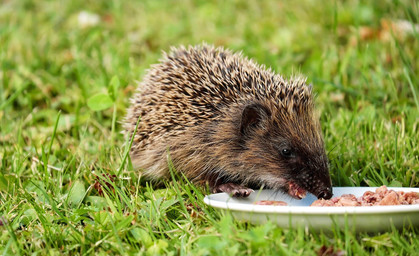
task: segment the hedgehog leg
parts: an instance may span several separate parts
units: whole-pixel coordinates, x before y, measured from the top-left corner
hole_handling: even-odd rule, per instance
[[[236,197],[247,197],[255,190],[233,183],[225,183],[216,186],[212,188],[212,192],[215,193],[225,192],[231,196]]]

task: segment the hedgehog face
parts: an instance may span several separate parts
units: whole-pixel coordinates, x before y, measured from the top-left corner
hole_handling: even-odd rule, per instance
[[[299,136],[295,137],[279,135],[271,139],[276,142],[271,144],[272,153],[276,152],[277,156],[276,160],[281,169],[281,174],[288,182],[286,189],[288,188],[288,194],[297,198],[302,198],[305,194],[305,190],[313,194],[319,198],[330,198],[332,195],[332,191],[327,158],[322,144],[308,145]]]
[[[251,173],[246,174],[250,181],[258,180],[258,186],[263,185],[266,187],[284,191],[296,198],[304,198],[306,190],[319,198],[330,198],[332,195],[332,190],[328,167],[328,160],[326,155],[318,121],[314,120],[307,122],[307,118],[312,118],[313,114],[309,113],[306,115],[300,113],[293,115],[293,113],[272,113],[266,108],[259,104],[249,104],[243,110],[240,128],[240,133],[246,145],[246,149],[241,156],[241,160],[246,167]]]

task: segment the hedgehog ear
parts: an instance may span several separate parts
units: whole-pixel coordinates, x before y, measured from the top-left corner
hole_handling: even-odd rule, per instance
[[[241,133],[245,135],[249,133],[252,129],[253,128],[258,126],[259,125],[270,116],[270,111],[260,104],[250,104],[245,107],[242,113],[241,120],[240,129]]]

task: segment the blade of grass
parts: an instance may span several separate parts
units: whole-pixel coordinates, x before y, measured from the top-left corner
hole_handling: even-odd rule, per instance
[[[58,125],[61,114],[61,111],[59,111],[56,119],[53,131],[48,148],[48,152],[44,152],[44,150],[42,150],[44,163],[43,168],[44,166],[44,171],[46,182],[46,184],[48,184],[50,175],[48,171],[49,159],[50,156],[52,152],[52,146],[55,138]]]
[[[21,247],[21,245],[18,241],[15,233],[12,228],[10,223],[8,222],[6,222],[5,225],[10,236],[10,238],[6,247],[8,248],[11,244],[11,241],[13,241],[17,249],[18,256],[19,255],[21,255],[23,250]],[[7,249],[5,248],[6,249],[3,254],[4,255],[8,255],[7,253]]]
[[[418,111],[419,111],[419,102],[418,98],[416,94],[416,91],[413,85],[411,78],[410,78],[408,70],[405,67],[403,70],[405,77],[407,80],[409,85],[412,92],[413,97]]]
[[[0,105],[0,111],[4,109],[8,106],[13,103],[16,98],[21,95],[24,90],[28,87],[29,83],[30,82],[26,82],[15,92],[6,100],[2,103]]]
[[[128,146],[125,147],[125,152],[119,168],[117,172],[117,176],[119,177],[125,165],[126,159],[127,159],[131,148],[133,143],[133,141],[137,131],[139,123],[141,119],[142,118],[138,118],[134,131],[131,136]]]

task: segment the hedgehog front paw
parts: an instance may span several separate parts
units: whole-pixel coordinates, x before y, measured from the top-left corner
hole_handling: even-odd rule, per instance
[[[212,192],[215,193],[219,193],[224,192],[228,194],[233,197],[247,197],[255,190],[237,184],[231,183],[227,183],[216,186],[212,190]]]

